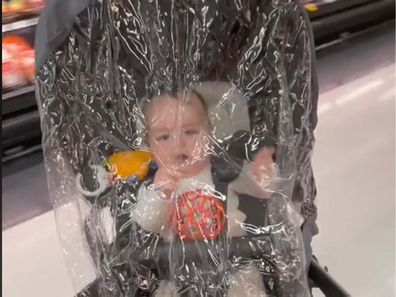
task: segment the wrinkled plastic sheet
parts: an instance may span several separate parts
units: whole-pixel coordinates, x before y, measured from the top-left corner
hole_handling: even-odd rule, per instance
[[[77,17],[67,39],[48,58],[37,73],[37,90],[43,133],[43,146],[49,186],[63,249],[66,255],[76,294],[87,296],[309,296],[305,256],[301,228],[313,208],[314,186],[309,158],[313,144],[311,110],[311,35],[297,1],[93,1]]]

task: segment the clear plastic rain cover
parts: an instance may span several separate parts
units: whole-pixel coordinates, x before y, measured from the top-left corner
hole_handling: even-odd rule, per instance
[[[67,38],[56,51],[51,53],[37,73],[37,92],[42,122],[44,152],[49,185],[62,246],[67,258],[76,294],[80,296],[192,296],[258,296],[262,297],[309,296],[305,255],[301,226],[312,211],[315,188],[312,177],[310,158],[313,142],[311,112],[311,33],[297,0],[278,1],[128,0],[97,0],[91,2],[76,18]]]

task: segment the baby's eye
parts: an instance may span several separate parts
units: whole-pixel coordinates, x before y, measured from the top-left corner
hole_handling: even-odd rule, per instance
[[[199,133],[199,131],[194,129],[189,129],[185,131],[185,134],[191,136],[191,135],[195,135]]]
[[[157,137],[156,136],[156,141],[165,141],[169,139],[170,135],[168,134],[164,134],[162,135],[161,135]]]

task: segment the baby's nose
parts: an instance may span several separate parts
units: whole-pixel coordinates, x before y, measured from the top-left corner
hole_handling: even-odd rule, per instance
[[[177,133],[173,138],[173,143],[175,148],[181,147],[185,147],[187,144],[187,138],[182,134],[184,133]]]

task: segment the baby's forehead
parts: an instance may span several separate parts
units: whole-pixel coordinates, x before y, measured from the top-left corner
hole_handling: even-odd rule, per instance
[[[167,108],[172,108],[176,107],[179,103],[176,101],[180,100],[171,96],[163,95],[165,96],[157,96],[153,97],[146,101],[143,108],[145,115],[149,114],[158,109]]]
[[[146,102],[143,108],[144,115],[146,120],[150,120],[154,116],[158,114],[166,115],[164,114],[169,112],[169,116],[174,115],[177,110],[183,110],[187,111],[188,108],[195,109],[193,114],[197,113],[206,116],[206,112],[204,104],[198,97],[195,93],[192,92],[186,95],[181,95],[178,97],[167,95],[155,96]]]

